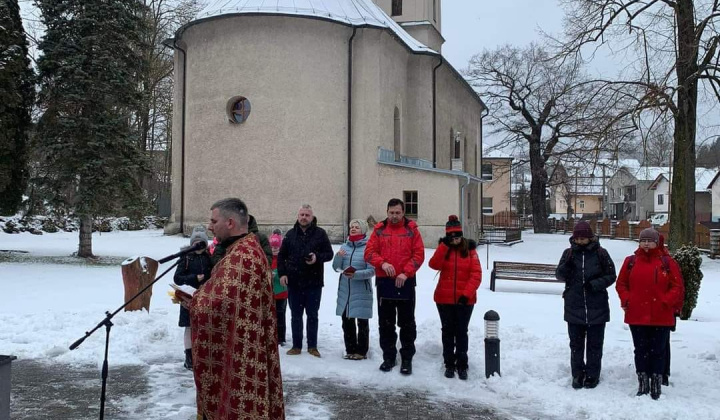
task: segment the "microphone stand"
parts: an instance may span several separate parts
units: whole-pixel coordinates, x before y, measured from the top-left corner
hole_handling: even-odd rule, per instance
[[[109,340],[110,331],[113,324],[111,320],[116,314],[152,286],[172,269],[178,265],[179,259],[170,267],[150,283],[113,312],[106,311],[106,317],[91,330],[85,333],[85,335],[70,345],[69,349],[74,350],[86,339],[99,329],[104,326],[106,331],[105,347],[104,352],[104,357],[101,376],[102,378],[102,383],[100,405],[100,420],[104,420],[104,413],[106,397],[106,387],[108,375],[108,362]]]

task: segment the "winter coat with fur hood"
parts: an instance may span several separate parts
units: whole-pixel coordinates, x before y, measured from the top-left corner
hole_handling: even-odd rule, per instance
[[[477,290],[481,283],[482,271],[479,259],[477,254],[475,241],[468,240],[468,251],[466,257],[462,257],[460,250],[456,247],[449,247],[441,241],[429,262],[430,268],[440,271],[439,280],[434,293],[434,301],[439,304],[457,304],[460,297],[465,296],[468,300],[468,304],[475,304],[477,300]]]

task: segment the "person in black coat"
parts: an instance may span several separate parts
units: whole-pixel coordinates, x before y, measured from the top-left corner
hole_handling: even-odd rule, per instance
[[[308,353],[316,357],[321,357],[317,347],[318,321],[318,313],[324,281],[324,272],[323,263],[332,260],[334,254],[326,232],[318,226],[311,207],[306,204],[299,209],[297,221],[292,229],[287,232],[280,248],[277,266],[280,283],[288,288],[288,299],[291,312],[291,325],[293,346],[286,354],[297,355],[301,353],[303,337],[303,313],[307,314],[307,341]]]
[[[568,324],[571,354],[572,388],[595,388],[599,381],[603,348],[605,327],[610,318],[607,288],[615,282],[616,278],[615,266],[607,251],[601,247],[588,222],[580,221],[576,225],[570,239],[571,247],[564,251],[556,270],[557,279],[565,282],[565,289],[562,295],[564,299],[564,319]]]
[[[197,289],[205,281],[210,277],[212,267],[211,258],[206,249],[201,250],[189,253],[179,262],[173,279],[175,284],[180,285],[186,285]],[[190,318],[188,309],[181,305],[180,307],[179,326],[185,328],[184,335],[185,357],[184,367],[192,371],[191,338]],[[204,241],[207,245],[208,239],[206,232],[196,228],[191,235],[190,240],[190,245]]]

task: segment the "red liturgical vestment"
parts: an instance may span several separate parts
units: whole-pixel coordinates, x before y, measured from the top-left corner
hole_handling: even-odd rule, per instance
[[[256,236],[249,233],[228,246],[225,255],[214,267],[209,281],[203,284],[194,295],[190,307],[192,334],[193,371],[196,385],[198,413],[209,420],[264,419],[284,419],[284,406],[277,338],[274,302],[269,264]]]

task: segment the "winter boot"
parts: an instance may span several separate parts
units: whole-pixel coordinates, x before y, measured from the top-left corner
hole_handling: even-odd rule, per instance
[[[650,390],[650,386],[648,374],[644,372],[637,372],[638,382],[638,390],[636,396],[640,396],[648,394]]]
[[[467,380],[468,378],[468,370],[466,369],[458,369],[458,378],[461,380]]]
[[[662,385],[661,386],[662,378],[662,374],[653,374],[650,378],[650,393],[652,400],[656,400],[660,398]]]
[[[410,359],[402,359],[401,364],[400,373],[404,375],[408,375],[412,374],[412,360]]]
[[[669,375],[665,374],[663,374],[662,377],[662,385],[665,386],[669,386]]]
[[[188,370],[192,370],[193,368],[192,356],[191,349],[186,349],[185,352],[185,361],[183,366]]]
[[[384,372],[388,372],[392,370],[396,364],[396,360],[394,359],[386,359],[388,360],[384,360],[382,364],[380,365],[379,369]]]
[[[584,379],[585,379],[583,374],[580,374],[580,375],[573,377],[572,383],[572,387],[575,389],[579,389],[583,388],[584,384]]]
[[[584,383],[584,387],[590,389],[597,387],[597,386],[599,382],[599,378],[595,377],[589,377],[589,376],[585,378]]]
[[[454,368],[450,367],[449,367],[445,369],[445,371],[444,376],[447,378],[454,378],[455,370]]]

